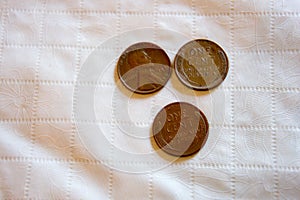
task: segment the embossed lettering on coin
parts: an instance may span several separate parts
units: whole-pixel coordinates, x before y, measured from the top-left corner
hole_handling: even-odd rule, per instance
[[[228,71],[229,65],[227,57],[225,53],[221,47],[215,43],[208,40],[198,39],[189,42],[182,47],[181,47],[176,56],[174,61],[175,69],[176,74],[180,81],[189,87],[196,90],[208,90],[213,88],[219,85],[226,78]]]
[[[172,70],[170,66],[170,61],[166,53],[158,46],[151,43],[144,42],[140,43],[136,43],[129,47],[123,52],[118,61],[117,68],[118,75],[121,81],[126,87],[132,91],[137,93],[146,94],[154,92],[160,90],[166,83],[170,77]]]
[[[193,154],[197,152],[202,148],[205,143],[207,139],[209,127],[207,120],[205,116],[199,109],[192,105],[188,103],[182,102],[176,102],[168,105],[163,108],[157,115],[154,120],[152,129],[154,138],[158,146],[163,150],[168,153],[172,155],[179,156],[187,156]]]

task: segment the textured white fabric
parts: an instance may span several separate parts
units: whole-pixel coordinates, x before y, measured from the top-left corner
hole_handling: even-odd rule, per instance
[[[277,1],[273,0],[232,1],[220,0],[153,0],[121,0],[102,1],[90,0],[32,0],[28,1],[0,0],[0,195],[0,199],[297,199],[300,195],[300,33],[300,1],[294,0]],[[132,43],[140,41],[154,42],[166,50],[171,60],[183,43],[196,38],[205,38],[217,42],[227,53],[230,63],[230,69],[226,80],[216,89],[208,93],[195,92],[182,85],[174,74],[162,90],[152,95],[143,96],[130,94],[119,82],[115,70],[115,64],[121,52]],[[151,138],[151,123],[156,114],[164,105],[175,101],[187,101],[199,107],[206,115],[210,124],[209,138],[204,148],[192,158],[177,159],[160,152]]]

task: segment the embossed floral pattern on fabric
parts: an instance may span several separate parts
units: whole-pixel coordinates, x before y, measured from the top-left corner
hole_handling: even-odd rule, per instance
[[[294,0],[277,1],[273,0],[230,1],[220,0],[144,0],[140,1],[128,0],[56,0],[52,1],[42,0],[19,1],[15,0],[0,0],[0,199],[297,199],[300,195],[300,41],[300,1]],[[115,66],[121,52],[135,42],[152,42],[161,46],[172,60],[180,47],[188,41],[199,38],[212,40],[223,48],[229,58],[229,72],[223,83],[211,93],[193,92],[178,82],[174,73],[164,88],[156,94],[145,98],[126,92],[118,82],[115,71]],[[191,158],[180,160],[164,155],[156,149],[150,134],[150,128],[155,115],[164,106],[178,100],[186,101],[196,106],[204,112],[210,124],[208,141],[201,151]],[[100,63],[91,71],[82,71],[87,64]],[[85,109],[81,116],[76,116],[74,105]],[[92,57],[93,53],[102,57]],[[86,98],[92,93],[94,98]],[[94,76],[99,72],[102,76]],[[99,160],[99,154],[104,156]]]

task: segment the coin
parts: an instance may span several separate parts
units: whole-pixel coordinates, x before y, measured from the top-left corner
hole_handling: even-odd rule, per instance
[[[152,43],[146,42],[140,42],[132,45],[125,50],[121,55],[118,61],[117,66],[117,70],[120,81],[130,90],[136,93],[147,94],[155,92],[161,89],[167,82],[171,75],[172,70],[170,61],[168,56],[164,50],[158,46]]]
[[[175,67],[175,71],[177,76],[182,83],[191,88],[195,90],[209,90],[216,87],[223,82],[227,75],[229,67],[229,62],[224,50],[217,44],[211,41],[203,39],[198,39],[189,42],[182,46],[179,50],[175,57],[174,63]]]
[[[158,146],[164,151],[169,154],[176,156],[188,156],[193,154],[199,151],[204,145],[207,139],[208,135],[209,125],[207,120],[204,114],[196,107],[188,103],[184,102],[176,102],[168,105],[163,108],[156,116],[153,123],[152,128],[153,136]]]

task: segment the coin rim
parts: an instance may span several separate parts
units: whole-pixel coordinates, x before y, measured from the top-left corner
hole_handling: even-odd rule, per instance
[[[138,42],[136,43],[135,43],[126,48],[120,55],[117,64],[117,71],[118,77],[119,79],[126,88],[135,93],[140,94],[149,94],[154,93],[160,90],[166,85],[170,78],[172,74],[172,65],[169,57],[167,53],[159,46],[158,45],[151,42]],[[158,49],[162,50],[163,54],[167,57],[168,60],[169,72],[168,76],[166,80],[161,86],[156,88],[152,90],[147,91],[143,91],[136,89],[135,90],[129,86],[123,78],[120,73],[120,67],[121,65],[119,63],[121,59],[121,58],[126,52],[127,51],[131,48],[132,48],[136,45],[146,45],[149,44],[154,46]]]
[[[168,104],[161,109],[156,115],[153,121],[152,128],[152,134],[156,143],[160,149],[161,149],[168,154],[173,156],[180,157],[185,157],[190,156],[194,154],[195,154],[201,150],[206,143],[207,139],[208,139],[209,131],[209,124],[207,119],[205,115],[199,108],[194,105],[187,102],[175,102]],[[197,150],[187,154],[184,153],[181,155],[176,154],[165,150],[163,146],[160,144],[156,138],[157,137],[156,135],[161,132],[154,134],[154,125],[157,123],[155,123],[159,114],[160,113],[165,109],[171,106],[177,104],[186,104],[186,105],[194,107],[196,110],[200,112],[201,116],[204,120],[205,124],[207,128],[206,127],[205,137],[199,149],[197,149]],[[188,150],[189,146],[186,150]]]
[[[194,90],[201,91],[207,91],[215,88],[221,84],[226,78],[229,70],[229,60],[227,55],[223,48],[217,43],[213,41],[206,39],[194,39],[196,40],[192,40],[186,43],[178,50],[176,55],[174,59],[174,67],[175,73],[179,80],[186,86]],[[200,42],[204,41],[215,44],[216,45],[223,51],[225,56],[227,65],[226,69],[226,73],[224,73],[222,77],[222,81],[218,82],[218,83],[211,86],[212,85],[200,86],[201,87],[191,85],[188,81],[185,81],[183,77],[185,77],[185,76],[178,72],[178,68],[177,61],[179,56],[179,52],[182,51],[185,46],[189,44],[194,42],[198,42],[199,40]]]

